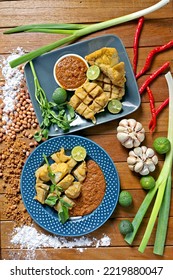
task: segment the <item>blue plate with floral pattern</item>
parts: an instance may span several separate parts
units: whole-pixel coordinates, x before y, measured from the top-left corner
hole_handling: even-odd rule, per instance
[[[94,142],[89,139],[83,137],[72,135],[56,136],[48,140],[39,145],[30,155],[27,160],[22,171],[20,187],[21,187],[21,193],[24,204],[28,212],[34,221],[41,227],[53,234],[64,236],[79,236],[87,234],[95,230],[103,225],[107,221],[114,211],[118,201],[120,186],[119,177],[113,161],[103,148],[102,148]],[[34,199],[35,193],[35,172],[43,163],[43,153],[48,157],[63,147],[66,150],[70,150],[77,145],[85,147],[88,157],[95,161],[100,167],[104,175],[106,182],[106,189],[105,194],[101,203],[92,213],[76,219],[69,219],[64,225],[59,221],[57,213],[53,208],[43,205]]]

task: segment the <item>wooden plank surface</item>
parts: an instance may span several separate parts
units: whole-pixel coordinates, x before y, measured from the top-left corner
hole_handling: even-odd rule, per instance
[[[94,141],[102,147],[110,156],[113,160],[119,174],[121,185],[121,189],[128,190],[132,193],[133,199],[133,205],[128,209],[123,209],[119,204],[111,217],[103,226],[87,236],[89,237],[99,239],[105,234],[110,237],[111,243],[109,247],[98,247],[90,246],[86,248],[66,248],[56,249],[52,248],[36,249],[34,253],[20,247],[20,245],[12,245],[11,239],[16,223],[10,216],[7,217],[5,213],[8,206],[6,198],[7,191],[10,187],[10,183],[4,182],[5,176],[15,176],[7,165],[3,173],[4,177],[0,177],[0,204],[1,222],[0,226],[1,236],[1,259],[27,259],[31,258],[38,259],[62,259],[71,260],[84,259],[88,260],[92,259],[109,260],[173,260],[173,237],[172,233],[173,229],[173,193],[171,200],[171,206],[167,237],[164,256],[158,256],[153,253],[153,247],[155,235],[155,227],[148,245],[143,255],[137,251],[148,221],[152,205],[146,214],[143,222],[135,240],[133,246],[129,246],[124,240],[118,229],[118,225],[121,220],[126,218],[132,220],[146,194],[141,188],[139,182],[139,176],[130,171],[127,166],[126,159],[129,152],[120,145],[116,137],[116,128],[119,121],[113,121],[101,125],[80,131],[77,134],[88,138]],[[19,46],[24,48],[26,52],[30,51],[59,39],[63,37],[63,35],[24,33],[8,35],[2,33],[13,26],[35,23],[49,23],[56,22],[85,23],[87,24],[99,22],[130,13],[143,9],[158,2],[153,0],[123,1],[117,1],[111,0],[106,2],[102,0],[93,1],[89,0],[84,1],[72,0],[47,1],[43,0],[27,1],[20,0],[16,1],[0,1],[0,55],[6,57],[15,49]],[[163,45],[173,39],[173,2],[171,1],[168,5],[151,14],[146,16],[139,43],[139,52],[138,71],[142,68],[148,54],[154,47]],[[152,146],[153,141],[157,136],[167,136],[168,114],[168,107],[158,116],[156,132],[152,135],[149,131],[148,126],[151,116],[148,97],[145,92],[141,98],[141,105],[139,109],[128,117],[136,119],[142,123],[146,131],[146,138],[143,145]],[[119,36],[125,45],[131,64],[133,61],[133,43],[137,20],[135,20],[80,38],[78,41],[84,40],[107,34],[111,34]],[[170,60],[170,70],[173,74],[173,48],[156,56],[147,74],[140,78],[137,82],[140,87],[147,77],[165,62]],[[157,108],[168,95],[167,85],[165,80],[164,75],[160,75],[151,85],[155,98]],[[159,162],[158,167],[153,174],[157,178],[163,164],[164,157],[159,155]],[[5,152],[7,142],[0,142],[0,152]],[[20,137],[26,144],[29,147],[30,140],[21,134]],[[48,233],[35,224],[34,227],[41,233],[47,234]],[[3,85],[4,78],[0,70],[0,81]],[[15,177],[20,182],[20,174]]]

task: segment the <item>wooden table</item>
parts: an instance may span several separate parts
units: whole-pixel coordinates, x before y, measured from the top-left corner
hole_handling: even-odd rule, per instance
[[[111,243],[109,247],[88,247],[85,251],[81,252],[75,248],[54,249],[50,248],[41,248],[36,250],[36,259],[73,259],[132,260],[136,259],[140,260],[168,260],[173,259],[173,203],[171,207],[167,238],[164,256],[158,256],[153,254],[153,248],[155,231],[153,231],[150,241],[143,255],[137,251],[149,217],[148,211],[132,247],[128,246],[119,232],[118,225],[121,220],[127,218],[132,221],[146,193],[140,186],[138,177],[128,169],[126,161],[128,151],[121,146],[116,137],[116,128],[119,121],[112,121],[105,124],[99,125],[89,129],[85,129],[77,133],[94,141],[102,147],[110,156],[113,160],[119,173],[121,184],[121,189],[130,191],[133,197],[133,206],[127,210],[118,205],[110,219],[100,228],[88,235],[99,239],[105,234],[111,238]],[[158,2],[153,0],[143,1],[139,0],[135,1],[112,1],[97,0],[93,1],[65,0],[54,1],[37,0],[33,1],[17,0],[19,1],[0,1],[0,54],[6,57],[15,49],[19,46],[23,47],[27,52],[52,42],[63,37],[62,35],[34,33],[7,35],[3,35],[3,31],[15,26],[36,23],[68,22],[73,23],[94,23],[103,21],[137,11],[152,5]],[[160,46],[172,40],[173,36],[173,5],[172,0],[168,5],[151,14],[146,16],[139,43],[139,53],[138,70],[143,67],[147,54],[156,46]],[[1,259],[26,259],[26,250],[22,249],[18,246],[13,246],[10,242],[11,234],[15,225],[15,221],[4,215],[5,201],[3,183],[3,176],[0,182],[1,218]],[[164,109],[158,117],[156,131],[152,134],[149,132],[148,125],[151,118],[150,107],[146,91],[142,96],[142,101],[139,109],[128,117],[133,118],[142,123],[146,131],[146,137],[144,144],[151,147],[154,139],[159,136],[167,136],[168,114],[168,107]],[[119,36],[124,44],[131,62],[133,61],[133,44],[134,36],[137,24],[137,20],[129,22],[97,32],[80,39],[79,41],[106,34],[111,34]],[[173,48],[157,55],[153,61],[152,65],[148,72],[137,81],[139,88],[150,73],[153,72],[165,62],[170,61],[170,69],[173,74]],[[162,73],[150,86],[154,93],[156,108],[168,95],[168,91],[164,76]],[[163,157],[159,157],[159,165],[154,175],[158,175],[163,162]],[[21,135],[19,136],[29,145],[28,139]],[[6,144],[2,141],[1,146],[2,154]],[[3,83],[3,77],[1,73],[0,78]],[[8,174],[8,166],[6,166],[6,171]],[[37,226],[42,233],[44,231]]]

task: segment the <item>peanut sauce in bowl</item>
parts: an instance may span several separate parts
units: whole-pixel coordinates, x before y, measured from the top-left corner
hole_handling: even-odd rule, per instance
[[[79,87],[83,85],[87,79],[86,73],[88,68],[88,65],[84,58],[78,55],[74,54],[67,54],[58,59],[54,67],[54,77],[59,86],[67,90],[75,90]]]

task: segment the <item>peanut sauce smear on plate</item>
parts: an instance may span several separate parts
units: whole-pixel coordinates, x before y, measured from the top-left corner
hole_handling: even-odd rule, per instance
[[[81,57],[77,55],[73,54],[67,54],[69,55],[62,56],[56,63],[54,69],[54,76],[57,83],[63,88],[67,90],[74,90],[83,85],[85,82],[87,78],[86,74],[88,67],[87,62]]]
[[[87,163],[87,176],[85,180],[82,184],[82,190],[80,195],[78,198],[74,199],[75,205],[70,211],[70,216],[83,216],[88,214],[95,210],[100,204],[101,203],[104,196],[105,195],[106,183],[103,172],[99,166],[96,162],[92,160],[88,160]]]

